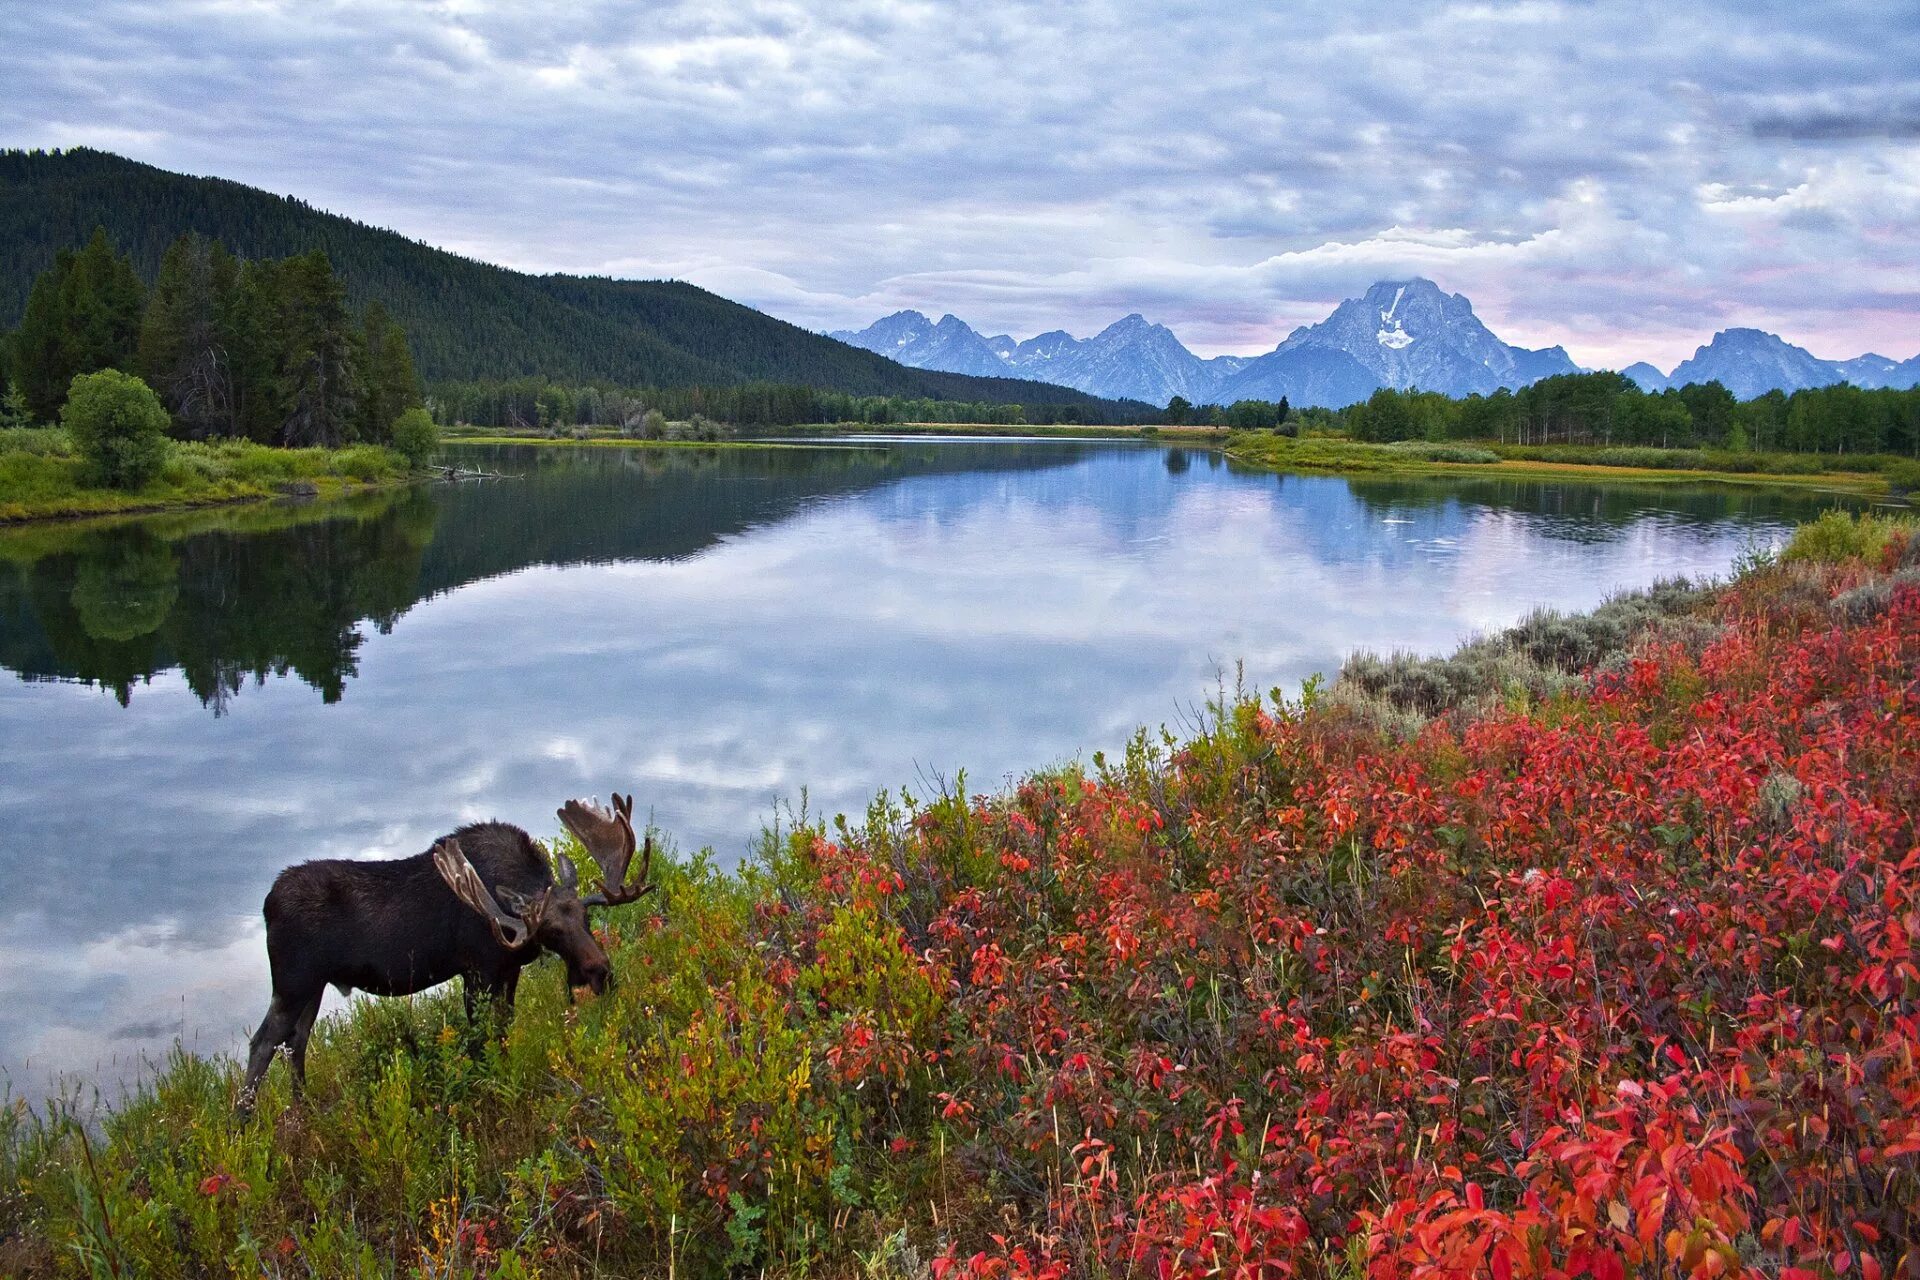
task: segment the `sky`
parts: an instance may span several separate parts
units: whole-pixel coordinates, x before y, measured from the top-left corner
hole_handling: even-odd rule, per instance
[[[475,257],[527,270],[682,278],[810,328],[858,327],[900,308],[959,315],[984,333],[1091,332],[1134,310],[1169,326],[1199,354],[1260,353],[1377,280],[1421,274],[1472,299],[1481,318],[1510,343],[1563,346],[1592,368],[1646,359],[1667,370],[1723,326],[1761,326],[1828,358],[1920,352],[1920,4],[1749,1],[1310,4],[1021,0],[508,4],[481,0],[22,0],[0,6],[0,146],[105,148],[155,165],[254,184]]]

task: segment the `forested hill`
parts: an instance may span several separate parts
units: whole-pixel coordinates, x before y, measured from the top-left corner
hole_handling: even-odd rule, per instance
[[[1130,408],[1071,389],[1011,378],[985,378],[914,369],[794,326],[685,283],[525,274],[475,261],[236,182],[176,174],[104,152],[77,148],[63,152],[0,151],[0,332],[18,323],[32,282],[62,248],[76,248],[100,225],[150,282],[168,245],[184,231],[216,238],[241,257],[275,259],[319,248],[327,253],[356,306],[377,298],[408,333],[420,373],[428,382],[542,376],[561,382],[605,381],[630,386],[728,385],[754,381],[800,384],[862,395],[890,395],[1003,403],[1097,405],[1123,415]]]

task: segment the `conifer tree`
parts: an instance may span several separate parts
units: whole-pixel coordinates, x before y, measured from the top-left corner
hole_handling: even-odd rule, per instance
[[[181,433],[196,438],[229,433],[232,429],[234,398],[232,372],[220,329],[221,291],[233,288],[232,260],[219,246],[197,236],[183,235],[167,250],[142,323],[139,342],[139,367],[147,382],[160,394]]]
[[[315,250],[279,263],[279,354],[276,389],[285,413],[279,429],[279,444],[336,446],[350,435],[363,387],[355,361],[357,340],[346,304],[344,287],[334,275],[325,251]]]
[[[116,253],[102,228],[97,228],[82,250],[58,252],[53,266],[36,280],[12,346],[11,361],[34,416],[49,420],[58,415],[74,376],[104,369],[133,367],[145,292],[129,258]]]
[[[362,339],[365,358],[359,433],[362,439],[383,442],[392,438],[394,424],[403,412],[423,405],[419,384],[405,332],[378,301],[372,301],[363,310]]]

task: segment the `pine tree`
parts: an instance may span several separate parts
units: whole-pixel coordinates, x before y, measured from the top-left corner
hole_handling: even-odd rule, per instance
[[[27,427],[32,425],[34,420],[24,393],[16,382],[9,382],[4,395],[0,395],[0,429]]]
[[[405,332],[378,301],[372,301],[363,310],[362,341],[365,354],[363,395],[361,405],[359,432],[361,439],[384,442],[391,438],[395,421],[408,409],[420,407],[423,400]]]
[[[35,281],[10,353],[12,366],[36,418],[51,420],[57,415],[74,376],[110,368],[132,368],[145,293],[129,259],[115,253],[103,229],[97,228],[81,252],[58,252],[53,266]]]
[[[336,446],[349,436],[362,391],[356,362],[356,337],[346,305],[344,288],[334,275],[324,251],[317,250],[290,258],[280,264],[278,394],[286,412],[279,431],[280,444]]]
[[[96,228],[85,247],[76,256],[62,289],[65,352],[75,375],[110,368],[125,370],[133,366],[144,302],[144,288],[128,257],[116,253],[103,228]]]
[[[64,249],[57,254],[53,266],[36,279],[11,346],[11,363],[16,381],[26,397],[33,417],[48,422],[56,416],[73,376],[63,355],[64,323],[62,301],[65,279],[72,273],[73,252]]]
[[[216,246],[196,235],[183,235],[167,250],[142,323],[139,342],[139,366],[145,379],[161,396],[181,433],[195,438],[230,433],[233,419],[233,390],[230,366],[219,329],[222,283],[231,288],[230,257],[224,272],[216,271]]]

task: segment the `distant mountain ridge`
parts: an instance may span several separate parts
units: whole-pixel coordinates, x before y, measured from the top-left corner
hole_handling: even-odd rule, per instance
[[[1294,404],[1340,406],[1366,397],[1381,386],[1418,387],[1459,395],[1517,386],[1578,368],[1560,347],[1536,351],[1504,344],[1479,321],[1465,296],[1444,294],[1430,280],[1416,279],[1378,283],[1361,298],[1346,301],[1323,323],[1300,329],[1266,355],[1202,358],[1189,351],[1170,330],[1134,312],[1084,340],[1057,329],[1016,344],[1005,335],[986,340],[951,313],[935,323],[917,311],[897,312],[860,331],[836,331],[828,335],[914,367],[1041,378],[1102,396],[1165,404],[1176,394],[1195,404],[1285,398]]]
[[[1365,399],[1380,387],[1437,391],[1456,397],[1522,387],[1547,377],[1584,371],[1561,346],[1530,350],[1501,341],[1475,314],[1469,299],[1417,277],[1376,283],[1363,296],[1342,302],[1324,322],[1299,328],[1264,356],[1201,358],[1184,347],[1170,330],[1134,312],[1085,340],[1056,329],[1018,343],[1005,334],[985,339],[951,313],[936,324],[917,311],[899,311],[862,330],[836,330],[829,336],[917,368],[1041,378],[1096,395],[1165,404],[1176,394],[1195,404],[1285,398],[1295,406],[1341,407]],[[1829,362],[1762,330],[1729,328],[1667,375],[1643,361],[1621,371],[1648,391],[1717,379],[1741,398],[1849,381],[1866,388],[1920,386],[1920,355],[1903,362],[1876,355]]]
[[[1722,330],[1667,375],[1643,361],[1621,371],[1645,390],[1655,391],[1718,380],[1739,399],[1750,399],[1774,390],[1788,392],[1848,382],[1864,389],[1920,387],[1920,354],[1903,362],[1873,353],[1847,360],[1826,360],[1771,333],[1749,327]]]
[[[17,323],[33,281],[61,249],[76,248],[100,225],[150,282],[169,243],[186,231],[213,237],[244,258],[278,258],[319,248],[326,252],[356,306],[376,297],[405,326],[420,374],[429,382],[545,377],[560,382],[604,382],[665,388],[769,382],[806,385],[845,393],[1014,404],[1095,405],[1095,397],[1070,388],[1036,385],[997,365],[985,381],[937,368],[916,369],[847,346],[683,282],[527,274],[473,260],[240,183],[178,174],[104,152],[80,148],[59,152],[0,151],[0,332]],[[1145,407],[1098,406],[1104,416]]]

